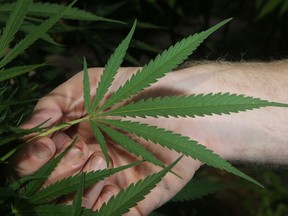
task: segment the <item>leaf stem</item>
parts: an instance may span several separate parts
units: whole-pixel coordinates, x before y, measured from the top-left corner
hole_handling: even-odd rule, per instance
[[[46,136],[55,132],[64,128],[73,126],[73,125],[83,122],[87,121],[93,117],[90,116],[86,116],[69,122],[62,123],[58,125],[54,126],[43,132],[34,137],[27,141],[31,141],[35,139],[35,138],[42,137]]]

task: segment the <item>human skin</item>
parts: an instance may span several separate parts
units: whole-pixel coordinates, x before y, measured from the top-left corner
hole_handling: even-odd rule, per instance
[[[193,118],[150,118],[142,119],[138,118],[137,121],[165,128],[182,134],[198,141],[227,160],[243,161],[265,163],[287,164],[288,116],[288,109],[276,107],[266,107],[261,109],[228,115],[216,116],[218,115]],[[184,95],[217,92],[228,92],[247,95],[278,102],[288,103],[288,61],[278,61],[269,63],[235,63],[219,62],[199,64],[177,71],[168,74],[135,98],[161,95]],[[77,134],[79,138],[76,144],[63,159],[45,184],[50,184],[58,180],[82,171],[86,172],[106,168],[104,157],[99,146],[95,140],[91,129],[88,123],[81,123],[77,126],[74,126],[60,132],[38,139],[26,144],[12,159],[11,166],[17,176],[26,176],[33,173],[50,160],[65,149],[71,142]],[[39,100],[30,119],[21,126],[25,128],[31,128],[50,118],[46,126],[69,121],[83,117],[86,113],[84,108],[82,87],[83,73],[80,72],[47,95]],[[201,166],[200,162],[185,156],[172,170],[182,177],[181,179],[169,172],[165,177],[150,194],[126,215],[146,215],[173,197],[193,176],[196,170]],[[145,163],[116,174],[101,182],[85,190],[83,198],[83,206],[88,208],[97,209],[112,196],[118,193],[118,191],[146,176],[161,169],[146,161]],[[113,143],[109,142],[108,147],[112,167],[118,167],[135,161],[137,158]],[[155,155],[165,164],[169,164],[179,157],[178,153],[139,139],[138,141]],[[121,68],[118,73],[116,79],[109,91],[111,93],[124,83],[132,74],[136,72],[138,68]],[[96,85],[103,70],[99,68],[90,68],[89,73],[91,88],[91,95],[95,94]],[[69,203],[72,199],[68,197],[59,202]]]

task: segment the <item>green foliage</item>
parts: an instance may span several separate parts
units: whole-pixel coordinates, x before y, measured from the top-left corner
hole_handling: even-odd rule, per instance
[[[44,183],[60,161],[73,145],[76,140],[62,153],[41,168],[32,176],[21,179],[4,187],[0,188],[0,204],[8,210],[8,214],[23,215],[118,215],[127,212],[147,195],[163,178],[181,158],[166,167],[158,158],[133,139],[128,133],[198,160],[216,168],[223,169],[261,186],[258,182],[240,171],[196,141],[190,139],[174,132],[140,123],[121,120],[122,117],[145,117],[150,116],[156,118],[160,116],[193,117],[217,114],[221,115],[269,106],[287,107],[286,104],[275,103],[247,96],[225,93],[157,98],[143,100],[120,107],[116,105],[129,99],[151,85],[180,64],[211,34],[231,19],[227,19],[211,28],[198,34],[186,38],[172,46],[147,64],[105,101],[104,99],[110,87],[125,56],[136,62],[133,57],[126,54],[130,42],[136,27],[135,21],[129,33],[111,56],[106,65],[94,97],[91,102],[90,85],[86,59],[84,59],[84,68],[83,85],[84,99],[87,116],[49,128],[41,128],[41,125],[29,130],[18,129],[10,125],[1,128],[0,133],[9,131],[15,134],[0,141],[0,147],[24,135],[34,132],[42,132],[34,139],[83,122],[89,122],[105,156],[107,165],[109,165],[108,147],[106,141],[107,137],[136,156],[164,168],[159,172],[147,177],[121,191],[106,204],[96,213],[81,207],[82,194],[84,189],[114,174],[141,163],[142,161],[129,164],[121,167],[86,173],[81,173],[61,180],[43,188]],[[106,21],[115,21],[103,18],[71,6],[74,2],[68,6],[46,3],[34,3],[28,0],[19,0],[15,3],[0,4],[0,11],[8,20],[1,32],[0,45],[0,81],[5,81],[43,66],[44,64],[29,65],[6,68],[17,57],[22,56],[32,44],[40,38],[52,44],[58,44],[47,32],[61,18],[81,20]],[[182,200],[193,199],[221,189],[222,185],[212,183],[191,181],[173,200]],[[11,106],[28,102],[9,100],[13,97],[13,93],[10,98],[0,105],[1,114],[0,123],[4,121]],[[76,192],[72,207],[50,203],[55,199]],[[9,151],[0,155],[3,162],[20,147],[9,147]],[[133,44],[144,49],[156,52],[158,51],[140,42]],[[15,40],[15,36],[20,30],[27,33],[23,39]],[[0,88],[0,98],[7,88]],[[169,1],[169,5],[172,9],[175,1]],[[156,6],[156,1],[150,1]],[[19,125],[19,119],[15,125]]]
[[[122,63],[132,37],[136,27],[136,21],[135,21],[132,28],[127,36],[115,50],[108,61],[103,72],[103,74],[99,83],[98,86],[94,99],[92,109],[95,110],[95,109],[99,104],[99,103],[103,98],[108,89],[111,85],[118,70]]]
[[[1,58],[4,54],[5,49],[6,50],[13,39],[15,34],[16,34],[20,27],[32,3],[32,0],[24,0],[22,1],[18,1],[15,6],[14,4],[14,9],[11,14],[6,26],[3,31],[2,37],[0,39],[0,56]]]
[[[59,162],[75,143],[77,139],[78,138],[75,138],[69,147],[68,147],[60,154],[51,161],[40,168],[34,176],[36,178],[40,178],[30,182],[21,193],[22,194],[25,196],[31,196],[35,194],[40,188],[44,183],[49,176],[56,167]]]
[[[172,167],[176,165],[176,163],[182,158],[180,157],[175,161],[161,171],[157,173],[147,177],[143,180],[139,180],[136,184],[132,184],[126,189],[125,190],[121,190],[118,194],[110,199],[107,204],[102,205],[102,206],[98,212],[97,210],[95,215],[100,216],[109,215],[113,216],[122,215],[127,212],[128,212],[130,208],[134,206],[140,201],[144,199],[145,195],[147,195],[161,180]]]
[[[288,1],[286,0],[268,0],[263,3],[263,1],[256,1],[256,4],[257,8],[261,8],[261,9],[256,19],[257,20],[258,20],[266,16],[270,13],[274,11],[278,8],[279,8],[279,16],[283,16],[287,11],[288,13]]]
[[[45,203],[63,195],[66,195],[78,189],[79,183],[81,179],[83,174],[78,174],[64,179],[44,188],[39,191],[33,196],[28,200],[31,202],[37,204]],[[86,188],[112,175],[123,170],[130,168],[130,167],[138,165],[141,162],[136,162],[120,167],[119,167],[112,169],[107,169],[93,172],[85,173],[84,176],[85,180],[84,184],[84,188]]]
[[[148,87],[166,74],[183,62],[207,37],[219,28],[224,25],[232,19],[227,19],[207,30],[189,37],[185,38],[156,57],[155,60],[152,60],[134,75],[133,75],[131,79],[125,83],[125,85],[121,87],[115,92],[111,96],[104,104],[100,109],[101,110],[106,109],[112,105],[122,101],[125,99],[138,93],[145,88]]]
[[[240,95],[225,93],[226,94],[218,93],[216,94],[211,94],[203,95],[203,94],[187,96],[180,96],[164,97],[150,98],[146,100],[141,100],[135,103],[131,103],[125,106],[120,107],[104,113],[104,115],[108,114],[112,116],[135,117],[145,117],[149,116],[154,117],[160,116],[167,117],[171,116],[178,117],[192,117],[210,115],[216,114],[218,115],[227,114],[254,109],[266,106],[288,106],[284,104],[279,104],[256,98],[250,97],[245,97],[244,95]]]
[[[193,179],[185,185],[182,189],[182,190],[177,193],[171,200],[173,202],[179,202],[188,201],[201,198],[208,195],[216,192],[222,190],[229,188],[230,187],[226,184],[220,183],[216,181],[208,180],[204,179],[198,180],[200,179]]]
[[[32,16],[43,17],[49,17],[54,16],[60,12],[58,11],[64,11],[63,16],[64,19],[80,20],[91,21],[114,21],[113,20],[97,16],[93,14],[83,10],[81,10],[75,7],[67,8],[67,6],[59,5],[61,4],[56,4],[37,2],[38,3],[33,3],[30,8],[28,14],[28,15]],[[0,11],[0,12],[7,13],[14,11],[16,3],[8,3],[6,4],[1,4]]]

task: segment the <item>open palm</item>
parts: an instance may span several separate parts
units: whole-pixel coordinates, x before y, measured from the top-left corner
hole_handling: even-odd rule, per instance
[[[12,162],[15,173],[19,176],[25,176],[34,172],[54,157],[63,151],[71,142],[76,135],[79,138],[75,146],[68,153],[51,175],[45,184],[47,185],[63,178],[77,173],[82,171],[87,172],[106,168],[106,163],[102,152],[98,143],[95,141],[93,133],[89,123],[85,122],[58,132],[50,136],[40,138],[26,145],[14,158]],[[35,126],[48,119],[47,126],[69,121],[80,118],[86,115],[84,106],[82,84],[83,74],[79,73],[44,97],[39,101],[30,120],[23,125],[24,128],[30,128]],[[172,197],[190,180],[194,173],[200,167],[200,162],[187,157],[185,157],[172,169],[183,178],[182,179],[169,172],[162,181],[147,197],[128,213],[132,215],[145,215],[164,203]],[[107,201],[120,190],[150,174],[157,172],[160,168],[148,162],[145,162],[139,165],[118,173],[103,181],[85,190],[83,197],[83,206],[94,209],[99,209],[103,203]],[[191,132],[192,123],[191,119],[173,118],[145,118],[147,119],[136,119],[141,122],[146,123],[182,133],[188,136],[192,136],[196,133]],[[128,164],[139,159],[112,141],[107,139],[110,160],[111,162],[110,166],[117,167]],[[178,153],[135,137],[131,137],[153,153],[161,162],[168,165],[180,156]],[[168,76],[165,81],[159,82],[132,99],[137,100],[144,97],[150,97],[167,95],[184,94],[188,92],[170,88]],[[117,75],[116,81],[111,87],[109,91],[110,93],[114,91],[126,81],[132,74],[136,72],[136,68],[121,68]],[[95,92],[96,87],[103,69],[89,69],[90,82],[91,84],[91,93]],[[67,197],[59,201],[67,204],[71,201],[71,197]],[[176,80],[170,80],[171,83]],[[105,96],[109,97],[109,93]]]

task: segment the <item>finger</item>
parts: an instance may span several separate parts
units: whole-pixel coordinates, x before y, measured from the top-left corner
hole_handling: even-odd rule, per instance
[[[83,141],[79,140],[78,139],[74,145],[66,154],[55,169],[51,174],[48,179],[45,183],[44,186],[50,185],[51,184],[64,178],[78,173],[82,168],[85,164],[89,157],[89,150],[87,146]],[[57,155],[64,151],[64,149],[71,144],[72,140],[67,142],[63,145],[63,147],[57,153]]]
[[[23,148],[22,148],[11,158],[10,162],[12,170],[14,173],[15,177],[21,177],[33,174],[35,172],[50,160],[55,155],[56,149],[55,143],[50,138],[46,137],[41,137],[43,138],[40,138],[35,141],[25,144]]]
[[[82,206],[88,208],[92,208],[95,202],[98,198],[105,184],[105,180],[103,180],[84,190],[82,201]],[[91,155],[88,162],[83,169],[83,172],[88,172],[100,170],[107,168],[106,162],[103,155],[99,153],[95,153]]]
[[[86,208],[92,208],[95,203],[105,184],[105,180],[98,182],[92,186],[84,190],[82,200],[82,206]],[[88,172],[102,170],[106,168],[106,162],[102,153],[98,152],[100,153],[93,153],[89,158],[82,171],[84,172]],[[60,203],[65,204],[72,204],[74,196],[73,195],[69,195],[61,200]]]
[[[107,184],[109,185],[105,185],[98,199],[94,205],[93,206],[92,208],[95,212],[95,210],[99,210],[100,208],[103,204],[108,202],[110,198],[117,195],[120,190],[121,189],[117,186],[112,184]]]

